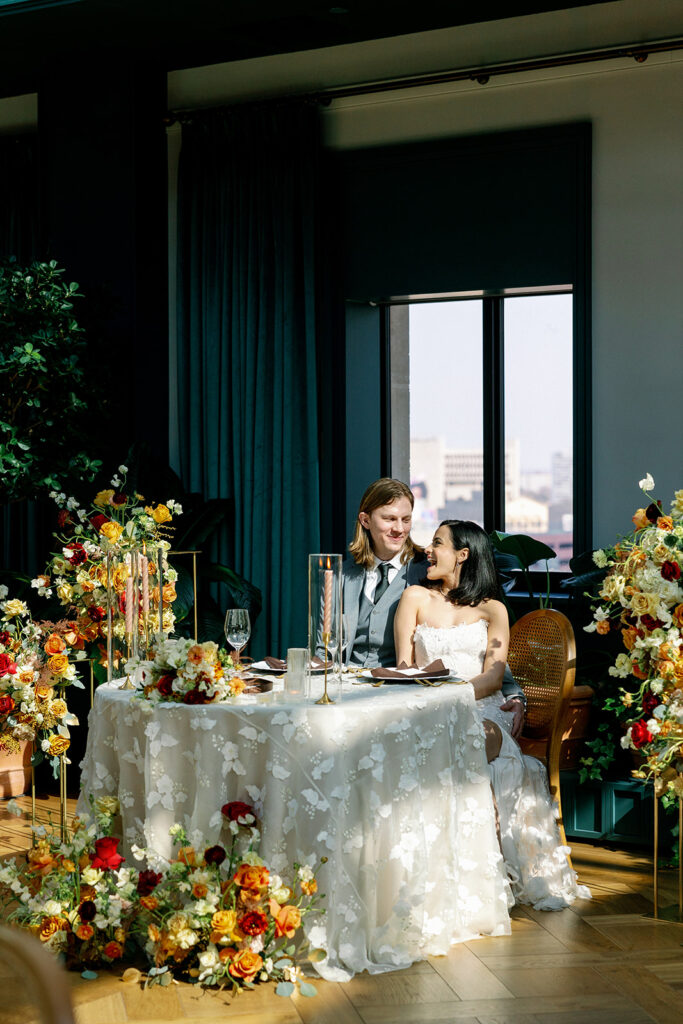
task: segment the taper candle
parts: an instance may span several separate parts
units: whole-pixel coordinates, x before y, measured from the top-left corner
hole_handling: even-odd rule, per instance
[[[148,560],[146,555],[142,555],[140,561],[142,584],[142,606],[143,614],[146,615],[149,613],[149,579]]]
[[[324,600],[323,623],[323,635],[329,637],[331,632],[332,614],[332,597],[333,573],[328,559],[328,567],[324,571]]]
[[[133,611],[133,580],[131,558],[130,553],[126,557],[126,567],[127,571],[125,597],[125,630],[128,635],[132,634]]]

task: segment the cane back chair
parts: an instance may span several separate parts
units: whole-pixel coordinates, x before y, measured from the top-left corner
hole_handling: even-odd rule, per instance
[[[576,649],[574,633],[570,621],[561,613],[551,609],[540,609],[524,615],[511,627],[508,657],[508,662],[515,679],[523,689],[527,702],[524,727],[520,743],[523,751],[536,757],[544,763],[547,769],[551,795],[559,810],[558,824],[562,843],[567,845],[562,814],[559,768],[562,739],[574,683],[576,662]]]

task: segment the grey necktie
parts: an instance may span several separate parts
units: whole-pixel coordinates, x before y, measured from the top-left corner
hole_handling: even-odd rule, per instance
[[[376,586],[373,599],[375,605],[377,604],[389,585],[388,575],[390,566],[390,563],[386,562],[381,562],[377,567],[380,572],[380,578]]]

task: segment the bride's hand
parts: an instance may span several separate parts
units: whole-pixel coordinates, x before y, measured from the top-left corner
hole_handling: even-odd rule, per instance
[[[516,697],[512,697],[501,705],[501,710],[514,713],[514,716],[511,731],[511,735],[513,739],[518,740],[521,734],[523,729],[525,713],[523,701]]]

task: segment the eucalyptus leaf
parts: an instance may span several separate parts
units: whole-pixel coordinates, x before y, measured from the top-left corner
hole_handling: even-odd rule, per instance
[[[314,985],[307,982],[299,982],[299,991],[301,995],[308,998],[313,997],[317,995],[317,990]]]
[[[275,994],[282,997],[287,997],[291,996],[294,990],[294,985],[290,982],[282,981],[277,984],[275,991]]]

